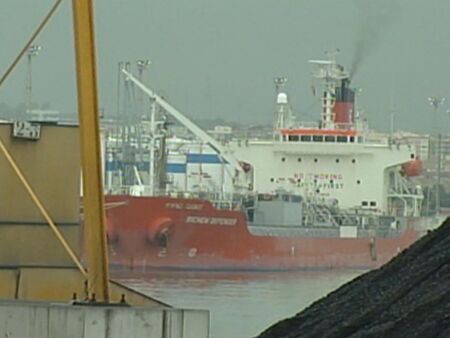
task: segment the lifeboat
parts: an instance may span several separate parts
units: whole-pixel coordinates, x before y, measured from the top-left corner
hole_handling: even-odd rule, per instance
[[[405,175],[409,177],[421,176],[423,169],[422,161],[418,159],[414,160],[410,161],[402,165],[402,170]]]

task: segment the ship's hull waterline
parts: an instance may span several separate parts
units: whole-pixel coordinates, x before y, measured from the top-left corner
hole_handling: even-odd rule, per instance
[[[330,229],[329,233],[321,236],[280,236],[276,234],[256,235],[250,232],[244,213],[238,210],[218,210],[208,201],[196,199],[156,197],[107,196],[107,205],[108,235],[110,246],[110,263],[116,267],[146,270],[158,268],[167,269],[242,270],[282,270],[344,268],[374,268],[384,264],[419,238],[421,231],[410,222],[396,236],[369,236],[350,238],[335,236],[336,229]]]

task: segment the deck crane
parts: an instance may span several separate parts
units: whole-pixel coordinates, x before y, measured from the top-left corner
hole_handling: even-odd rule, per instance
[[[169,114],[184,126],[202,141],[210,146],[216,152],[223,162],[229,163],[236,171],[238,178],[240,174],[245,174],[245,173],[239,161],[216,140],[209,135],[192,121],[175,108],[160,96],[158,95],[152,90],[146,86],[130,73],[123,68],[122,71],[127,77],[131,81],[151,99],[160,106]],[[229,172],[232,179],[236,176]]]

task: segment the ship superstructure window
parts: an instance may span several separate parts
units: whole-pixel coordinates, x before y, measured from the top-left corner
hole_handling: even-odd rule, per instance
[[[360,182],[362,181],[358,180],[356,182],[358,185],[362,183]]]
[[[316,159],[315,157],[314,162],[317,163],[318,161],[317,157]]]
[[[363,143],[363,137],[359,136],[357,137],[358,143]]]
[[[352,159],[352,163],[356,163],[356,159]]]
[[[348,139],[347,136],[337,136],[336,139],[338,143],[347,143]]]
[[[270,182],[274,182],[274,178],[270,178]]]
[[[368,201],[362,201],[362,206],[368,206]]]
[[[370,205],[371,207],[375,207],[377,205],[376,201],[370,201]]]
[[[412,153],[410,156],[411,159],[414,159],[415,157],[414,153],[413,155]]]
[[[301,141],[304,142],[310,142],[311,140],[311,136],[309,135],[301,135],[300,138]]]
[[[335,136],[330,135],[326,135],[325,138],[325,142],[336,142],[336,140]]]
[[[284,158],[283,156],[281,159],[282,162],[285,162],[286,160],[285,156]]]
[[[354,143],[355,139],[354,136],[350,136],[349,141],[352,143]]]
[[[324,135],[313,135],[312,139],[314,143],[315,142],[323,142],[324,137],[322,136]]]
[[[299,162],[303,161],[302,160],[300,157],[296,160]]]
[[[299,136],[297,135],[290,135],[289,134],[288,139],[290,142],[295,142],[299,141]]]
[[[336,159],[336,163],[339,163],[341,161],[338,159]]]

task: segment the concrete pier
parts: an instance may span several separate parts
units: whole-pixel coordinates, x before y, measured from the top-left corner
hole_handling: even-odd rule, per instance
[[[163,308],[130,307],[124,306],[78,305],[58,303],[18,301],[2,301],[0,305],[0,337],[11,338],[122,338],[126,337],[171,338],[209,338],[209,312],[202,310],[194,310]]]

